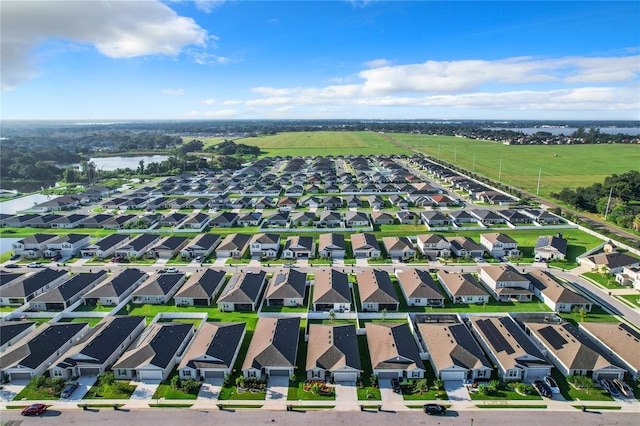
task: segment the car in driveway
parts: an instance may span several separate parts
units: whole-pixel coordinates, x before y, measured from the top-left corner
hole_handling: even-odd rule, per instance
[[[17,254],[12,255],[9,259],[10,261],[14,261],[20,259],[21,257],[21,255]]]
[[[40,415],[44,413],[47,409],[47,407],[45,404],[37,403],[24,407],[21,411],[21,415],[26,416],[36,415]]]
[[[76,382],[69,382],[65,387],[61,393],[61,398],[69,398],[78,387],[80,385]]]
[[[561,392],[557,383],[553,378],[549,376],[544,376],[543,381],[550,389],[553,394],[558,394]]]
[[[552,394],[551,390],[548,385],[547,385],[541,380],[535,380],[533,384],[533,385],[539,393],[541,396],[549,398],[553,395]]]
[[[616,397],[620,396],[620,391],[619,393],[618,389],[611,380],[607,379],[600,379],[600,384],[612,397]]]
[[[423,406],[423,410],[425,414],[432,415],[442,415],[446,414],[446,407],[442,405],[438,404],[424,404]]]

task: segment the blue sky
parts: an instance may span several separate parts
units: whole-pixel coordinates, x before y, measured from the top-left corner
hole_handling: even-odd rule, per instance
[[[477,119],[640,119],[640,1],[497,2],[367,1],[197,1],[3,0],[1,20],[2,119],[198,119],[209,118],[260,119],[264,118]]]

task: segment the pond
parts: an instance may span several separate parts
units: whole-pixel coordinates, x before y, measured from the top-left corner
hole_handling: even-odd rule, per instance
[[[108,157],[101,157],[91,158],[90,161],[95,162],[97,170],[108,170],[106,171],[114,170],[121,168],[137,169],[141,160],[146,164],[148,164],[152,162],[159,163],[168,159],[168,156],[164,155],[153,155],[151,156],[134,156],[128,157],[124,156]]]
[[[16,212],[30,208],[37,204],[44,202],[48,200],[53,196],[44,195],[40,194],[33,194],[26,196],[17,198],[6,201],[0,202],[0,213],[7,214],[15,214]]]
[[[12,244],[18,241],[22,238],[0,238],[0,254],[3,254],[12,250]]]

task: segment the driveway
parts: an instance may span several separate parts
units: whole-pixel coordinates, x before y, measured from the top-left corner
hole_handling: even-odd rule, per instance
[[[29,380],[14,380],[9,383],[4,385],[0,391],[0,401],[12,401],[17,395],[19,393],[24,389],[29,382]]]
[[[393,389],[391,383],[391,379],[379,379],[379,386],[381,394],[381,400],[387,402],[403,402],[404,400],[401,393],[397,393],[393,392]]]
[[[335,390],[336,402],[354,402],[358,401],[356,382],[337,382],[334,384]]]
[[[266,397],[266,400],[273,400],[286,401],[288,392],[289,378],[284,376],[271,376],[268,381]]]
[[[129,383],[132,385],[136,385],[136,388],[133,393],[130,399],[139,400],[149,400],[153,398],[153,395],[157,389],[161,381],[135,381],[133,380]]]
[[[73,393],[70,397],[65,399],[65,401],[78,401],[83,399],[86,394],[93,385],[97,380],[97,376],[80,376],[76,381],[79,385],[77,389]]]
[[[445,381],[444,386],[445,390],[450,401],[471,401],[469,393],[467,389],[464,385],[464,381]]]
[[[208,378],[203,382],[197,397],[198,400],[217,400],[219,396],[223,382],[224,378]]]
[[[368,265],[368,259],[366,258],[356,258],[356,266],[365,267],[369,266]]]
[[[213,264],[214,267],[222,267],[226,266],[226,262],[228,258],[224,257],[219,257],[221,258],[216,258]]]

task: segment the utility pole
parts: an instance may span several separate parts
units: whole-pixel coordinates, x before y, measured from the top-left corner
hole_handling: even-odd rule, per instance
[[[541,170],[542,170],[540,167],[539,173],[537,187],[536,195],[539,195],[540,184],[541,180]]]
[[[613,187],[611,187],[610,192],[607,203],[604,219],[606,221],[610,205],[610,203],[612,195]]]
[[[500,183],[501,179],[501,175],[502,163],[502,159],[500,159],[499,166],[499,175],[498,180]]]

